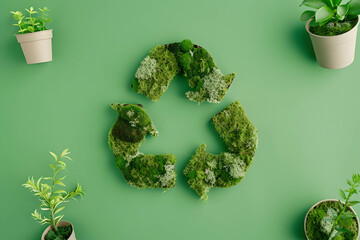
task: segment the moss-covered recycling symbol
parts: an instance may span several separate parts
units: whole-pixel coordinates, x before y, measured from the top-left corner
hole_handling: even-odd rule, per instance
[[[176,43],[154,47],[141,63],[136,73],[132,86],[137,92],[143,94],[154,101],[158,101],[176,75],[180,73],[187,77],[189,86],[195,90],[186,92],[186,96],[190,101],[219,103],[225,95],[236,74],[223,75],[215,64],[211,56],[204,48],[192,44],[190,40],[184,40],[180,43]],[[251,123],[239,102],[236,101],[211,118],[216,130],[227,146],[228,151],[217,155],[206,152],[206,145],[202,144],[196,151],[183,171],[191,188],[195,190],[204,201],[208,199],[207,193],[213,186],[222,188],[234,186],[244,178],[247,171],[253,161],[258,139],[256,127]],[[175,166],[176,158],[173,154],[156,155],[140,153],[139,149],[147,134],[154,136],[159,134],[150,118],[141,105],[116,103],[110,105],[120,115],[110,130],[108,137],[109,145],[115,156],[116,165],[122,172],[128,184],[138,188],[162,188],[166,190],[174,187],[176,180]]]

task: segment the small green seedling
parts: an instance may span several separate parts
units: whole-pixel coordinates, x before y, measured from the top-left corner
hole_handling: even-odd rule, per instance
[[[27,13],[27,17],[20,11],[10,11],[13,15],[14,20],[18,21],[16,22],[18,23],[12,24],[20,28],[19,29],[18,33],[22,34],[26,33],[30,33],[34,32],[47,30],[45,24],[48,23],[52,22],[52,18],[47,17],[47,11],[48,11],[47,7],[42,8],[39,8],[40,12],[41,13],[36,12],[33,7],[28,8],[30,9],[25,9]]]
[[[62,204],[67,202],[71,199],[73,199],[77,196],[84,196],[84,191],[83,193],[82,188],[78,183],[74,190],[69,192],[62,189],[58,189],[58,186],[66,187],[63,181],[66,176],[58,177],[59,173],[66,168],[66,163],[62,160],[66,159],[70,160],[68,149],[65,149],[59,157],[55,154],[51,152],[50,153],[53,157],[56,163],[50,164],[53,173],[51,177],[40,177],[37,181],[33,177],[28,179],[26,183],[21,185],[33,192],[36,197],[37,195],[41,203],[40,207],[42,211],[48,212],[48,216],[44,216],[36,210],[31,214],[34,219],[42,224],[47,224],[52,226],[53,230],[54,231],[50,234],[61,235],[61,231],[59,231],[58,224],[65,215],[58,214],[66,207]]]

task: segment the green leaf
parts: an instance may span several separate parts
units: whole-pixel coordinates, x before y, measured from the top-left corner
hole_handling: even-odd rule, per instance
[[[339,6],[342,1],[343,0],[332,0],[333,4],[334,7]]]
[[[332,215],[333,219],[336,219],[338,215],[337,216],[337,212],[332,208],[329,208]]]
[[[340,217],[341,219],[345,219],[357,217],[356,216],[354,213],[350,212],[344,212]]]
[[[349,201],[348,204],[348,206],[353,206],[359,203],[360,203],[360,201]]]
[[[347,12],[348,14],[349,7],[346,5],[340,5],[342,6],[338,6],[337,9],[337,16],[339,20],[343,20],[346,16]]]
[[[318,9],[322,7],[326,6],[328,5],[324,2],[326,1],[320,0],[304,0],[301,4],[300,6],[304,5],[312,8]]]
[[[64,205],[63,207],[61,207],[55,210],[54,214],[56,214],[63,210],[65,207]]]
[[[338,226],[337,227],[336,225],[335,230],[342,233],[350,233],[350,231],[346,229],[343,229]]]
[[[301,22],[303,22],[307,21],[313,17],[315,16],[315,11],[304,11],[301,16],[300,19]]]
[[[359,15],[360,13],[360,0],[352,0],[347,3],[347,4],[349,8],[348,14],[351,15]]]
[[[309,26],[314,27],[315,27],[319,26],[318,22],[317,24],[314,17],[311,22],[310,21]]]
[[[64,150],[63,150],[61,154],[61,158],[70,153],[68,153],[68,148]]]
[[[334,15],[334,13],[331,8],[330,8],[326,6],[322,7],[316,12],[315,17],[316,22],[317,22],[321,25],[323,25],[329,21]]]
[[[50,151],[50,153],[54,158],[57,162],[58,158],[57,155]]]
[[[346,199],[346,195],[344,191],[341,189],[339,189],[340,196],[344,199]]]

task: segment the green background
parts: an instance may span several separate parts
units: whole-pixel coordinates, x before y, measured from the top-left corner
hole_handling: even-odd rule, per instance
[[[37,177],[50,174],[48,151],[59,152],[68,146],[75,161],[68,164],[66,183],[71,186],[77,182],[84,186],[85,198],[66,206],[64,218],[73,222],[78,239],[98,240],[103,239],[206,239],[210,240],[227,239],[279,239],[283,240],[304,239],[303,218],[311,205],[322,199],[338,197],[338,187],[345,187],[345,179],[360,168],[359,132],[360,128],[359,96],[360,52],[351,66],[342,70],[326,70],[317,65],[309,38],[299,18],[301,11],[298,1],[181,0],[123,1],[114,0],[92,1],[50,0],[46,1],[12,0],[0,0],[0,154],[1,158],[0,173],[1,192],[0,203],[1,239],[39,239],[44,228],[33,221],[29,215],[38,205],[38,200],[20,185],[30,176]],[[188,88],[185,78],[176,78],[157,104],[131,90],[130,85],[137,68],[150,49],[157,45],[179,41],[188,38],[209,50],[223,73],[237,72],[237,76],[221,104],[197,104],[187,100],[184,95]],[[185,181],[182,171],[197,147],[206,142],[209,152],[220,153],[225,147],[209,120],[215,114],[238,99],[259,131],[259,145],[254,162],[245,179],[237,186],[227,189],[211,189],[207,204],[203,203]],[[142,152],[155,154],[174,153],[177,157],[176,171],[178,175],[176,187],[165,193],[160,190],[138,190],[126,184],[121,172],[115,168],[112,152],[107,145],[107,133],[117,116],[108,104],[115,103],[142,103],[161,134],[158,138],[148,138],[141,148]],[[53,48],[53,62],[28,66],[14,35],[16,31],[9,11],[22,9],[31,5],[38,7],[47,6],[54,21],[50,27],[54,29]]]

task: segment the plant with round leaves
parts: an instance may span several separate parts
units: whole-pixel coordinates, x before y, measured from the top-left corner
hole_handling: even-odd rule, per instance
[[[303,12],[300,18],[301,21],[307,21],[311,18],[310,26],[322,26],[328,23],[328,22],[332,22],[336,23],[340,21],[347,20],[351,20],[357,17],[360,13],[360,0],[351,0],[345,4],[342,4],[342,0],[304,0],[300,6],[305,6],[315,9],[313,10],[307,10]]]
[[[33,192],[35,196],[38,196],[41,203],[40,208],[44,211],[49,212],[48,216],[44,216],[36,210],[31,214],[33,218],[37,221],[42,224],[47,224],[52,226],[54,232],[49,232],[49,234],[53,234],[55,236],[61,236],[63,229],[58,228],[58,224],[64,216],[58,214],[66,207],[62,204],[67,202],[71,199],[75,199],[75,197],[79,196],[83,197],[84,193],[81,186],[78,183],[73,191],[66,191],[62,189],[58,189],[58,186],[66,187],[63,181],[66,176],[58,177],[59,173],[66,168],[66,164],[63,160],[65,159],[72,160],[68,155],[71,153],[66,149],[62,151],[60,157],[50,151],[50,154],[54,157],[55,163],[50,165],[53,173],[51,177],[41,177],[36,180],[33,177],[28,179],[26,183],[21,185]],[[46,184],[44,180],[48,182]],[[58,239],[57,237],[52,239]]]
[[[37,10],[36,12],[33,7],[28,8],[30,9],[25,9],[29,16],[25,16],[21,11],[10,11],[12,12],[9,12],[13,14],[13,18],[18,22],[12,25],[20,27],[18,33],[22,34],[26,33],[30,33],[34,32],[47,30],[45,24],[48,23],[52,22],[52,18],[49,18],[47,15],[48,7],[40,8],[39,9],[41,13],[42,14],[38,14]]]

